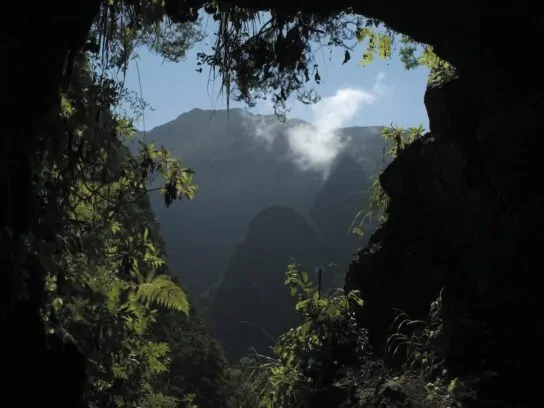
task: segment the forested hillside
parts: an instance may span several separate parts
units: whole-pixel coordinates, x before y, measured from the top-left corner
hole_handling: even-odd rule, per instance
[[[336,160],[331,173],[342,190],[341,195],[322,192],[332,182],[324,179],[321,172],[301,170],[292,157],[287,140],[288,131],[305,122],[294,119],[282,122],[273,116],[254,115],[238,108],[231,111],[208,111],[196,109],[181,115],[173,121],[139,135],[136,140],[143,140],[168,149],[174,157],[180,159],[195,172],[194,183],[198,185],[198,200],[166,209],[158,192],[150,194],[151,205],[157,215],[169,254],[169,262],[189,290],[198,295],[207,290],[220,279],[236,246],[244,239],[249,223],[261,210],[274,205],[288,206],[302,213],[309,213],[320,206],[334,207],[344,214],[337,220],[336,214],[315,213],[318,217],[326,218],[343,230],[340,234],[346,236],[357,212],[362,208],[369,193],[369,186],[364,180],[376,175],[381,167],[385,144],[380,127],[338,129],[339,137],[347,140],[346,153]],[[350,174],[348,161],[357,163],[366,174]],[[334,237],[324,232],[333,241],[344,240],[336,230]],[[259,136],[264,130],[273,143],[268,143]],[[352,242],[350,250],[354,251],[357,244]],[[133,148],[138,144],[133,140]]]

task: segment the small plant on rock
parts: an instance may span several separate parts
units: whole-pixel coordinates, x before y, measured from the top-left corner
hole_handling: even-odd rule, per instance
[[[386,350],[391,359],[395,359],[400,352],[404,350],[404,366],[405,370],[418,372],[424,378],[431,378],[432,374],[441,362],[437,356],[436,349],[436,344],[442,330],[442,321],[440,314],[442,301],[441,294],[431,305],[427,320],[413,320],[405,313],[400,310],[393,324],[396,328],[396,332],[387,339]]]

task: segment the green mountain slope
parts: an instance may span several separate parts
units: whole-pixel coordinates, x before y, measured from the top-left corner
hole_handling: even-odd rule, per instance
[[[195,294],[201,293],[213,285],[225,270],[236,246],[244,239],[247,227],[253,216],[265,208],[275,205],[286,206],[307,214],[313,208],[325,183],[321,174],[308,171],[301,171],[292,160],[286,135],[288,130],[304,122],[295,119],[282,124],[272,116],[253,115],[243,110],[219,111],[214,112],[195,109],[181,115],[176,119],[140,136],[159,145],[163,145],[188,166],[196,171],[194,180],[200,187],[195,201],[185,202],[166,209],[160,194],[151,195],[152,206],[158,218],[168,251],[171,268],[177,272],[185,286]],[[349,154],[342,157],[354,156],[368,174],[373,174],[381,155],[384,144],[378,127],[341,129],[340,133],[347,142]],[[273,140],[270,144],[263,142],[263,128]],[[349,224],[341,227],[347,230]]]

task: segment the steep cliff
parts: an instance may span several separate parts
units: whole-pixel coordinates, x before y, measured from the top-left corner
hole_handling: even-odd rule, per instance
[[[275,338],[297,324],[298,320],[294,308],[293,300],[285,288],[284,283],[287,266],[293,258],[311,270],[320,264],[320,255],[324,246],[308,219],[290,208],[275,206],[262,211],[251,221],[245,240],[238,246],[229,263],[228,267],[208,309],[213,334],[224,346],[230,359],[235,361],[248,354],[253,346],[259,354],[268,354]]]

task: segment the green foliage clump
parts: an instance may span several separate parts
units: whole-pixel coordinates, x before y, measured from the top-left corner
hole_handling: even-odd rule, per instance
[[[387,218],[387,208],[389,204],[389,197],[383,189],[379,180],[380,175],[375,176],[370,189],[369,199],[367,208],[358,212],[352,225],[358,224],[353,229],[353,233],[359,236],[363,236],[365,227],[368,223],[373,221],[384,222]],[[414,141],[422,137],[425,132],[423,126],[411,127],[407,129],[392,125],[391,127],[383,129],[382,135],[388,144],[389,148],[384,151],[382,163],[382,172],[385,167],[388,159],[395,158],[408,146]]]
[[[299,326],[290,330],[279,338],[274,348],[274,358],[266,358],[265,362],[259,366],[256,374],[253,370],[254,383],[258,392],[258,406],[267,408],[276,407],[309,407],[314,406],[321,393],[329,389],[333,381],[334,373],[341,367],[358,364],[364,358],[367,347],[366,331],[358,326],[355,316],[356,309],[362,305],[363,301],[355,291],[347,293],[336,291],[327,296],[323,296],[309,279],[307,274],[299,269],[299,265],[291,264],[287,270],[285,283],[291,294],[298,299],[296,309],[302,320]]]
[[[160,374],[157,381],[159,391],[165,395],[172,396],[185,408],[213,408],[219,406],[237,408],[237,405],[232,403],[231,399],[237,394],[227,361],[222,349],[216,340],[212,339],[206,330],[196,309],[192,309],[188,317],[175,311],[166,311],[157,316],[157,324],[151,335],[154,340],[166,342],[170,348],[168,370]]]
[[[93,26],[90,48],[101,49],[107,59],[126,71],[126,63],[139,46],[145,46],[172,61],[180,61],[185,55],[185,50],[204,37],[198,25],[198,10],[202,10],[213,19],[216,31],[211,53],[198,52],[198,71],[206,64],[212,69],[212,75],[220,77],[221,89],[226,95],[228,104],[231,97],[254,107],[257,99],[271,98],[277,112],[282,115],[288,110],[286,103],[291,96],[295,96],[305,104],[320,100],[314,88],[321,80],[319,65],[315,53],[325,47],[339,47],[345,50],[344,62],[348,61],[357,44],[366,43],[360,63],[365,65],[373,61],[376,55],[383,59],[390,59],[397,50],[407,69],[423,66],[431,70],[431,82],[454,75],[454,68],[438,58],[430,46],[417,43],[407,36],[400,36],[380,21],[358,15],[350,7],[340,12],[337,6],[306,2],[297,10],[295,4],[284,7],[279,3],[271,10],[258,2],[243,5],[235,2],[197,1],[145,1],[135,2],[112,0],[103,4]]]
[[[411,319],[405,312],[397,310],[397,316],[392,325],[394,332],[388,337],[385,350],[387,358],[392,362],[394,360],[402,362],[402,373],[396,380],[407,385],[422,384],[421,391],[413,396],[421,401],[421,405],[429,408],[451,406],[459,400],[476,400],[476,394],[464,380],[451,376],[445,368],[444,361],[440,354],[439,344],[443,333],[443,321],[441,316],[442,306],[442,293],[438,298],[431,303],[427,318],[422,320]],[[491,371],[487,374],[496,374]]]
[[[404,64],[406,69],[413,69],[422,66],[430,69],[428,84],[434,86],[450,81],[456,77],[456,71],[454,66],[438,57],[434,52],[432,46],[417,43],[409,37],[402,34],[401,39],[402,46],[399,53],[401,60]]]
[[[417,371],[419,375],[425,378],[431,378],[433,373],[440,364],[437,354],[436,346],[443,327],[442,320],[440,315],[442,302],[441,296],[430,305],[428,317],[426,320],[412,320],[404,312],[397,310],[398,314],[393,323],[396,331],[387,339],[386,350],[390,359],[396,358],[399,353],[403,353],[402,359],[405,371]]]
[[[48,150],[41,167],[42,196],[45,203],[54,200],[56,212],[47,214],[63,224],[56,230],[56,242],[46,242],[29,235],[26,243],[38,256],[42,265],[48,270],[47,287],[50,301],[44,307],[43,315],[51,332],[63,327],[76,337],[88,359],[89,384],[87,397],[91,406],[149,406],[149,400],[169,398],[154,391],[154,379],[169,368],[169,344],[163,341],[153,341],[150,336],[161,309],[169,309],[188,314],[189,303],[185,293],[166,271],[165,258],[155,221],[146,198],[148,174],[158,170],[167,180],[166,186],[174,184],[175,188],[165,192],[166,196],[191,198],[195,188],[191,183],[190,173],[164,151],[155,152],[150,146],[142,146],[140,157],[134,157],[120,144],[119,135],[128,136],[133,131],[126,120],[109,113],[109,105],[116,103],[116,91],[111,81],[92,82],[88,62],[82,57],[78,62],[71,88],[64,94],[61,114],[65,123],[69,147],[58,159]],[[66,188],[55,191],[54,186]]]
[[[400,35],[378,20],[357,15],[350,8],[340,12],[334,8],[329,10],[322,5],[317,6],[310,2],[304,5],[305,10],[284,10],[279,6],[268,14],[256,7],[249,8],[239,7],[235,3],[207,2],[203,10],[212,17],[218,26],[211,53],[199,52],[198,65],[211,67],[213,76],[220,77],[221,89],[226,95],[228,104],[231,98],[254,107],[258,99],[271,99],[277,114],[284,118],[289,109],[287,105],[288,99],[294,96],[301,102],[307,104],[314,103],[320,99],[315,87],[321,83],[319,64],[315,55],[318,49],[320,53],[323,47],[339,47],[344,49],[344,64],[351,59],[351,53],[358,44],[366,44],[359,64],[368,65],[377,56],[382,59],[391,59],[397,51],[406,68],[426,67],[430,69],[429,84],[445,82],[455,76],[455,68],[438,57],[431,46],[417,43],[406,35]],[[167,9],[167,15],[176,20],[175,16]]]
[[[438,57],[430,45],[417,43],[407,35],[400,35],[400,37],[394,32],[386,27],[379,27],[366,26],[357,28],[356,36],[359,43],[366,43],[366,49],[359,63],[361,66],[365,66],[372,62],[376,55],[382,59],[387,59],[391,58],[396,48],[396,43],[400,38],[399,56],[404,65],[407,70],[423,67],[427,68],[431,71],[428,80],[429,85],[438,85],[446,82],[454,78],[456,74],[455,67]]]
[[[88,361],[88,382],[85,397],[91,407],[202,407],[223,405],[228,396],[224,374],[226,366],[221,350],[203,330],[201,323],[189,314],[191,307],[188,296],[168,271],[165,248],[147,196],[151,177],[160,176],[165,181],[161,188],[167,207],[177,200],[193,198],[197,187],[192,182],[192,171],[173,158],[167,150],[141,143],[138,154],[132,155],[122,142],[135,134],[130,119],[112,112],[111,108],[119,105],[124,95],[122,84],[109,78],[107,74],[97,75],[96,60],[81,54],[76,60],[71,87],[63,94],[60,113],[65,137],[46,145],[36,176],[35,188],[43,209],[38,226],[26,238],[27,250],[47,273],[47,298],[42,315],[50,333],[65,329],[75,337]],[[179,348],[185,337],[193,339],[190,347]],[[197,374],[190,374],[208,369],[206,382]],[[192,354],[200,354],[204,360],[191,362]]]

